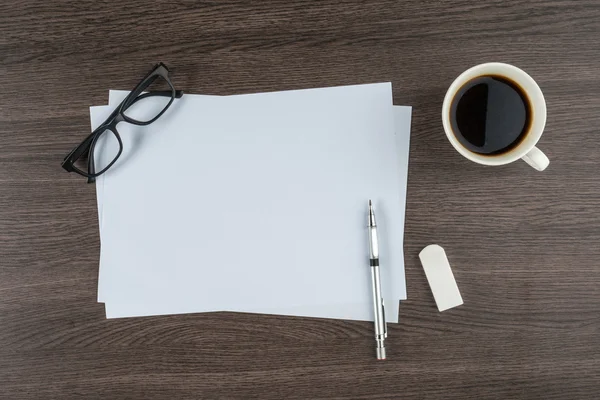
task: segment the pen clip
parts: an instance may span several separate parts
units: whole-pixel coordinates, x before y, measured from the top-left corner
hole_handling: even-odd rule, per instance
[[[382,312],[383,318],[384,334],[384,338],[387,339],[387,326],[385,310],[385,305],[383,297],[382,299]]]

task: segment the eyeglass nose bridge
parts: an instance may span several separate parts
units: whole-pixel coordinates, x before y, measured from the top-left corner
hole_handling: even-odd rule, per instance
[[[107,127],[108,128],[116,128],[116,125],[121,122],[126,121],[124,117],[122,112],[119,112]]]

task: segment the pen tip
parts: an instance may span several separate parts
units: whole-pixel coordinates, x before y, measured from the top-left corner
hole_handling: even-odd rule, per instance
[[[372,202],[369,198],[369,200],[368,204],[370,208],[372,206]]]

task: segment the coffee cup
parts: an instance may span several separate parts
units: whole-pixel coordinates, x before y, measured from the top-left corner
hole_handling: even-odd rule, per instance
[[[531,76],[522,70],[512,65],[501,63],[485,63],[473,67],[460,74],[450,86],[445,96],[442,109],[442,119],[444,130],[452,146],[467,159],[480,164],[492,166],[504,165],[521,159],[537,170],[542,171],[549,165],[549,159],[536,146],[544,131],[546,120],[546,103],[541,89]]]

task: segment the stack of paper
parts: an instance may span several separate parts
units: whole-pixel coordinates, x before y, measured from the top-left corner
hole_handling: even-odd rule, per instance
[[[111,169],[96,181],[101,243],[98,301],[105,303],[107,318],[219,311],[246,312],[372,321],[373,313],[367,241],[367,201],[372,198],[376,207],[380,240],[381,277],[388,322],[398,322],[399,301],[406,298],[403,253],[403,236],[411,107],[393,107],[390,83],[219,97],[184,94],[161,118],[146,127],[122,123],[117,126],[123,142],[123,154]],[[92,128],[99,126],[129,92],[110,91],[109,106],[90,107]],[[118,144],[107,135],[99,141],[95,156],[96,163],[104,165]],[[153,98],[135,113],[151,113]]]

